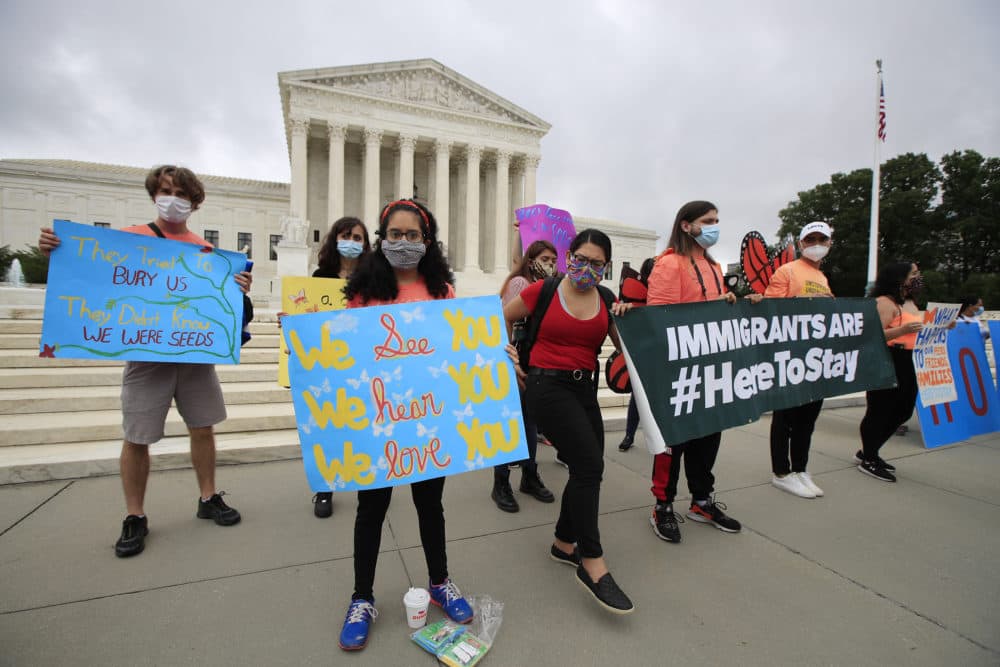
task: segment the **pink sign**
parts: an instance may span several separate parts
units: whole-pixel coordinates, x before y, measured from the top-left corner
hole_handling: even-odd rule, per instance
[[[554,245],[557,251],[557,270],[562,273],[566,273],[566,255],[570,245],[576,233],[572,217],[568,211],[552,208],[544,204],[534,204],[534,205],[518,209],[514,212],[518,221],[523,252],[533,242],[540,239],[549,241]]]

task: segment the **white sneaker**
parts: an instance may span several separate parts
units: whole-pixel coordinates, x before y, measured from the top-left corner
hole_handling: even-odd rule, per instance
[[[815,484],[811,476],[808,472],[799,472],[792,475],[796,475],[803,486],[813,493],[817,497],[823,497],[824,493],[822,489]]]
[[[783,477],[776,475],[772,475],[772,485],[779,489],[803,498],[814,498],[817,496],[812,491],[803,484],[794,472]]]

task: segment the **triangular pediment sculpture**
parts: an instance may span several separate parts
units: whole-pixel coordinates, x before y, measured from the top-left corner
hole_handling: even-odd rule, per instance
[[[486,117],[547,131],[552,126],[523,109],[432,59],[383,63],[281,73],[278,78],[282,85],[303,84],[353,94]]]

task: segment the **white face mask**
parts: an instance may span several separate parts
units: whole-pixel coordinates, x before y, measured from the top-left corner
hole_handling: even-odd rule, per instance
[[[167,195],[160,195],[155,198],[155,204],[158,210],[159,216],[164,221],[177,224],[185,222],[192,212],[191,202],[185,199],[179,197]]]
[[[802,255],[812,261],[817,262],[823,259],[829,252],[829,246],[818,244],[816,245],[808,246],[802,250]]]

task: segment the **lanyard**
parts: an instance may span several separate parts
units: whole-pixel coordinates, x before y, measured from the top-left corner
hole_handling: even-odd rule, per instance
[[[707,293],[703,277],[699,269],[693,256],[689,255],[690,262],[694,270],[703,295],[703,299],[707,301]],[[713,265],[709,262],[709,266],[718,291],[721,296],[723,290],[718,276]]]

